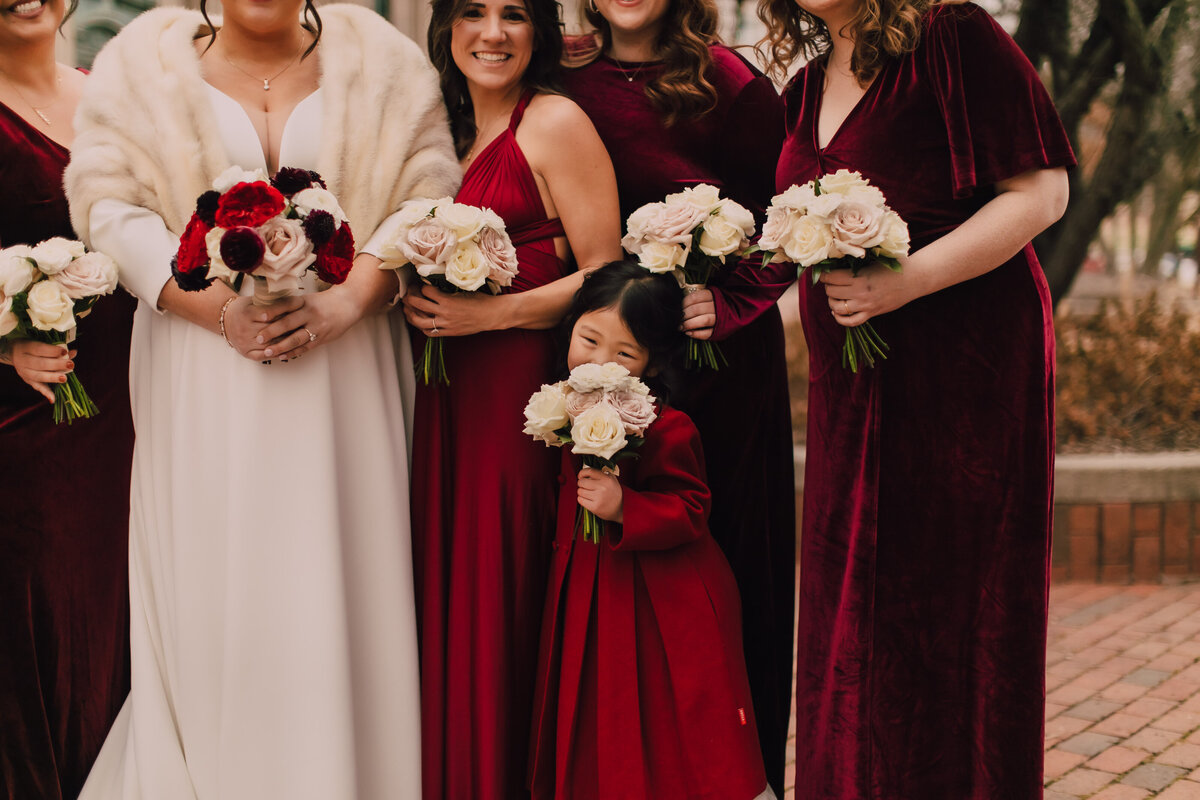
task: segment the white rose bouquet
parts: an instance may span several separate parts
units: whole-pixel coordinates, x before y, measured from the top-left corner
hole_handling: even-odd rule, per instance
[[[714,269],[722,268],[727,257],[746,251],[755,230],[754,216],[744,207],[729,199],[720,197],[718,188],[707,184],[700,184],[668,196],[661,202],[647,204],[633,212],[627,220],[627,232],[621,241],[624,249],[637,257],[642,266],[654,273],[673,273],[685,291],[692,292],[706,287]],[[719,369],[720,363],[727,363],[718,346],[714,342],[689,340],[687,364],[693,367]]]
[[[100,296],[113,293],[117,285],[117,267],[109,257],[99,252],[90,252],[78,241],[55,237],[33,246],[17,245],[0,250],[0,338],[10,340],[29,339],[64,346],[75,339],[78,320],[87,315]],[[54,385],[55,402],[53,416],[56,423],[95,416],[98,410],[75,373],[70,372],[65,383]]]
[[[574,369],[567,380],[543,386],[531,398],[524,411],[526,422],[523,432],[550,446],[572,445],[572,452],[581,455],[585,465],[619,475],[617,460],[633,456],[642,443],[645,431],[656,418],[655,400],[644,383],[630,374],[626,368],[612,362],[604,364],[581,364]],[[605,523],[588,510],[580,509],[580,517],[585,541],[598,542]]]
[[[411,263],[423,281],[447,293],[474,292],[485,289],[494,294],[511,285],[518,272],[516,251],[506,231],[504,222],[493,210],[454,202],[452,198],[444,197],[436,200],[420,199],[408,201],[391,219],[385,236],[387,243],[382,249],[383,268],[400,268]],[[426,338],[424,354],[416,369],[426,384],[436,381],[449,384],[444,364],[441,338]]]
[[[196,210],[181,236],[179,248],[171,264],[177,284],[186,291],[202,291],[218,278],[237,288],[245,274],[254,279],[254,303],[262,306],[298,292],[302,276],[311,268],[328,285],[344,283],[354,259],[354,240],[346,216],[318,173],[283,166],[270,180],[262,171],[246,171],[234,165],[215,179],[212,189],[198,197]]]
[[[802,272],[808,268],[814,285],[825,272],[836,269],[850,269],[854,274],[876,261],[898,272],[901,268],[899,258],[909,253],[909,234],[907,225],[901,217],[887,206],[883,193],[858,173],[843,169],[806,184],[793,186],[772,199],[759,243],[750,250],[764,252],[762,264],[791,260]],[[874,368],[876,358],[886,358],[887,345],[868,322],[846,330],[842,363],[856,373],[860,362]]]

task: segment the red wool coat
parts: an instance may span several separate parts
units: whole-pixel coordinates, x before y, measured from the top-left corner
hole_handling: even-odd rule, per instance
[[[576,478],[582,461],[564,448],[555,546],[540,646],[530,761],[530,782],[534,799],[677,798],[748,800],[762,793],[766,785],[744,663],[738,593],[730,568],[707,528],[709,505],[701,445],[696,429],[685,414],[663,406],[636,458],[621,462],[625,525],[608,524],[599,546],[576,536]]]

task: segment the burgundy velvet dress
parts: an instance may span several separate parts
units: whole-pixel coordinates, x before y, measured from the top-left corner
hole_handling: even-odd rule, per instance
[[[1044,680],[1052,490],[1054,342],[1049,292],[1030,245],[1010,261],[977,278],[934,293],[871,321],[891,347],[888,359],[855,375],[839,364],[843,330],[831,316],[823,286],[801,280],[801,313],[810,349],[810,388],[800,582],[796,800],[1033,800],[1042,796]],[[776,177],[779,190],[843,168],[862,171],[910,226],[914,251],[954,229],[994,196],[994,183],[1031,170],[1074,165],[1072,152],[1054,107],[1028,60],[985,11],[971,4],[931,9],[917,51],[887,64],[823,150],[815,144],[824,62],[806,66],[785,92],[789,133]],[[796,275],[787,265],[755,275],[759,292],[728,292],[718,300],[722,324],[735,325]]]
[[[556,533],[539,660],[530,774],[534,800],[752,800],[766,788],[741,646],[741,619],[737,584],[705,521],[709,504],[700,438],[686,414],[661,406],[659,418],[649,428],[638,458],[622,463],[624,525],[609,523],[598,545],[577,536],[577,476],[583,461],[563,447]]]
[[[425,800],[512,800],[527,795],[526,775],[534,673],[554,530],[558,453],[523,434],[523,410],[531,395],[554,377],[556,352],[552,331],[511,329],[442,340],[449,385],[418,386],[415,413],[412,494],[414,555],[421,648],[423,778]],[[503,218],[517,251],[519,272],[510,291],[523,291],[552,282],[565,274],[565,266],[555,253],[553,238],[564,234],[558,219],[548,219],[530,168],[514,137],[530,95],[525,95],[514,110],[508,129],[488,145],[468,168],[456,201],[491,208]]]
[[[134,299],[120,290],[100,300],[78,330],[76,371],[101,412],[95,417],[69,425],[53,423],[51,405],[18,377],[12,366],[0,366],[0,798],[51,800],[76,797],[129,687],[127,554],[129,491],[133,436],[128,387],[128,354]],[[53,236],[74,238],[60,181],[69,153],[0,103],[0,184],[10,189],[0,194],[0,245],[33,244]]]
[[[745,653],[768,777],[782,798],[792,681],[795,586],[795,496],[790,412],[782,327],[777,309],[772,308],[719,344],[730,364],[717,371],[690,371],[671,402],[693,419],[702,437],[712,497],[711,531],[730,562],[741,592]],[[784,134],[782,105],[771,83],[728,48],[714,45],[710,78],[718,90],[718,107],[700,119],[667,127],[644,93],[644,85],[663,68],[658,64],[625,64],[603,57],[567,75],[566,88],[590,117],[610,153],[616,173],[623,219],[638,207],[699,183],[709,182],[754,212],[760,225],[774,188],[773,177]],[[711,285],[720,285],[728,273],[715,275]]]

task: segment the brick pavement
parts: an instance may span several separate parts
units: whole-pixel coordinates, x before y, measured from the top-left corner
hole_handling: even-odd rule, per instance
[[[1164,800],[1200,800],[1200,584],[1170,586],[1063,584],[1052,587],[1047,676],[1044,800],[1141,800],[1155,796]],[[792,800],[795,719],[792,720],[786,799]]]

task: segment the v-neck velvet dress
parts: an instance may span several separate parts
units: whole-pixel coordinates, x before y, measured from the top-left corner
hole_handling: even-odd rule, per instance
[[[134,435],[129,407],[128,358],[134,299],[121,290],[100,300],[78,329],[76,370],[101,413],[68,426],[54,424],[49,403],[19,378],[12,366],[0,366],[0,798],[55,800],[76,797],[129,686],[127,562],[130,468]],[[0,186],[0,245],[33,244],[54,236],[74,238],[61,183],[69,152],[0,103]]]
[[[702,438],[713,503],[709,526],[734,571],[742,598],[745,655],[768,779],[782,798],[792,683],[795,586],[795,496],[790,413],[782,325],[778,311],[772,307],[751,323],[719,343],[729,363],[718,370],[689,371],[671,402],[693,420]],[[581,69],[567,71],[566,85],[573,98],[588,114],[610,153],[617,178],[623,219],[640,206],[699,183],[710,183],[754,212],[760,225],[774,187],[773,177],[784,135],[782,104],[772,84],[729,48],[714,44],[709,78],[717,89],[717,107],[705,116],[668,127],[644,93],[646,84],[663,70],[661,63],[629,64],[602,57]],[[712,285],[720,285],[732,269],[715,274]]]
[[[559,453],[523,434],[523,408],[541,384],[554,379],[556,351],[552,331],[511,329],[442,340],[449,385],[417,385],[413,461],[413,535],[421,643],[423,776],[425,800],[512,800],[529,795],[525,785],[534,674],[554,531]],[[552,240],[564,234],[558,219],[548,219],[531,170],[516,140],[516,131],[531,96],[526,94],[514,109],[508,128],[484,148],[466,172],[456,201],[492,209],[504,219],[516,249],[520,269],[509,291],[518,292],[545,285],[567,273]]]
[[[810,387],[800,583],[796,782],[797,800],[1033,800],[1042,796],[1044,681],[1052,491],[1054,343],[1049,292],[1033,249],[1028,245],[1008,262],[976,278],[948,287],[871,321],[891,347],[887,361],[853,374],[839,364],[844,331],[831,316],[824,287],[801,280],[801,311],[810,350]],[[1049,97],[1023,53],[984,10],[970,4],[937,7],[927,13],[921,43],[913,53],[887,63],[823,150],[815,144],[824,62],[806,66],[785,92],[790,132],[776,176],[779,190],[843,168],[862,171],[910,226],[915,251],[953,230],[993,197],[995,183],[1032,170],[1074,165],[1072,150]],[[728,325],[761,301],[730,294],[720,302]],[[796,272],[786,265],[753,277],[763,285],[792,281]]]

